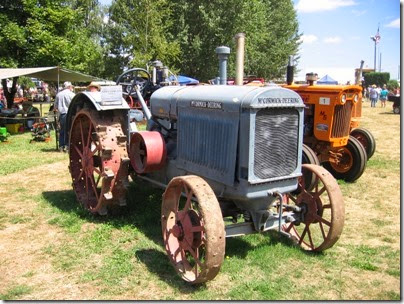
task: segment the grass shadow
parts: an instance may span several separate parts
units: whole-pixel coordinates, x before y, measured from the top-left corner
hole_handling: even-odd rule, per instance
[[[143,249],[135,252],[135,255],[139,261],[143,263],[148,269],[152,273],[156,275],[163,281],[182,292],[183,293],[192,293],[201,289],[205,287],[205,284],[200,284],[192,285],[186,282],[182,279],[177,274],[174,268],[171,264],[166,254],[159,251],[155,249]]]
[[[113,209],[105,216],[96,215],[91,213],[79,204],[73,190],[53,191],[47,191],[42,193],[42,195],[49,205],[55,207],[63,213],[68,214],[75,215],[86,221],[94,223],[107,223],[113,227],[118,229],[128,225],[133,225],[145,234],[150,239],[162,246],[161,235],[160,220],[161,198],[162,191],[152,187],[148,184],[142,182],[130,183],[127,195],[127,205],[118,209]]]
[[[56,149],[56,145],[54,148],[43,148],[42,147],[41,152],[49,153],[47,152],[58,152],[58,149]]]

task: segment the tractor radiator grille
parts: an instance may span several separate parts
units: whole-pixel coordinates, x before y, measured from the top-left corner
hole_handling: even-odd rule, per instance
[[[298,160],[298,146],[299,114],[296,109],[285,108],[275,109],[263,109],[258,111],[256,116],[255,135],[254,166],[254,175],[261,179],[266,179],[290,175],[296,168]]]
[[[178,166],[190,172],[230,185],[234,184],[234,178],[236,162],[236,158],[238,131],[238,119],[230,119],[233,117],[239,118],[232,113],[208,111],[196,111],[193,109],[184,109],[179,113],[178,130]]]
[[[335,106],[335,110],[334,114],[332,130],[332,138],[337,138],[344,137],[349,135],[350,126],[350,122],[352,109],[352,102],[348,102],[344,105],[339,105]]]

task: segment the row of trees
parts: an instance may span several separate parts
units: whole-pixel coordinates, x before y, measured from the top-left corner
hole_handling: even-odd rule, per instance
[[[246,48],[245,73],[269,79],[282,77],[285,73],[288,56],[297,54],[299,44],[298,23],[292,0],[165,0],[114,0],[109,7],[101,6],[97,0],[1,0],[0,5],[0,67],[29,67],[58,65],[107,79],[115,79],[127,67],[144,67],[150,61],[159,59],[172,70],[206,81],[217,76],[218,62],[215,52],[216,47],[222,45],[230,46],[233,51],[229,63],[229,76],[234,75],[235,47],[234,35],[240,31],[246,34]]]

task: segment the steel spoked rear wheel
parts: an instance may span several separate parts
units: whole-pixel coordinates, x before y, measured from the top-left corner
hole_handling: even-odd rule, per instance
[[[163,196],[162,211],[162,231],[165,248],[171,262],[180,276],[186,281],[193,283],[202,283],[213,279],[219,271],[224,258],[225,244],[225,235],[224,224],[220,208],[215,195],[210,187],[202,178],[195,176],[184,176],[174,178],[169,184]]]
[[[295,204],[302,209],[301,219],[297,222],[288,223],[283,226],[283,230],[291,235],[294,240],[305,250],[318,252],[332,247],[338,240],[343,230],[345,213],[343,199],[341,191],[336,181],[330,173],[320,166],[306,164],[302,167],[316,175],[316,181],[312,190],[310,191],[305,190],[303,185],[299,181],[300,192],[296,195],[291,194],[287,195],[287,203],[291,205]]]
[[[107,117],[101,118],[99,113],[94,110],[84,109],[77,113],[72,124],[70,135],[69,153],[70,161],[69,167],[73,182],[73,188],[80,203],[92,213],[107,214],[107,208],[116,205],[120,206],[125,205],[125,200],[129,160],[126,149],[126,138],[118,121],[112,117]]]

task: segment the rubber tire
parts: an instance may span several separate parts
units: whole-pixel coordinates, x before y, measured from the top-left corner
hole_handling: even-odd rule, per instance
[[[350,169],[346,172],[342,173],[335,170],[329,162],[324,162],[323,165],[336,179],[341,179],[347,182],[353,182],[357,180],[363,173],[366,167],[367,157],[365,149],[362,145],[357,139],[352,136],[350,136],[346,147],[352,155],[353,159],[353,164]]]
[[[375,139],[370,131],[364,128],[357,128],[353,130],[352,130],[350,134],[350,135],[354,137],[360,141],[357,136],[362,136],[366,141],[366,146],[364,146],[367,156],[368,161],[373,155],[375,151],[376,147],[376,143]]]
[[[400,107],[397,107],[393,108],[393,113],[398,114],[400,114]]]
[[[302,150],[302,164],[312,164],[320,166],[320,163],[318,158],[315,152],[308,146],[304,144],[303,143]],[[302,172],[304,179],[305,189],[310,192],[313,188],[316,181],[316,175],[303,168],[302,167]]]

